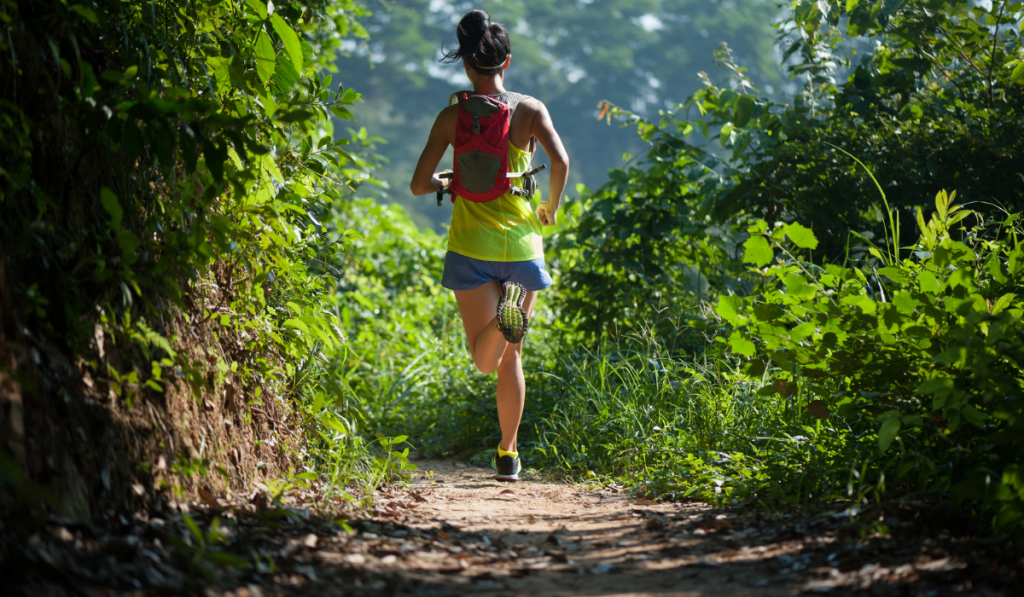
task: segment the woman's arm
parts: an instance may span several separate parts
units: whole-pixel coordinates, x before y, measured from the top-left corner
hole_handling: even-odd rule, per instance
[[[450,136],[454,130],[454,124],[451,117],[454,113],[450,107],[443,109],[435,120],[426,143],[415,168],[410,186],[411,192],[415,195],[422,195],[432,193],[443,187],[444,183],[434,172],[450,143]]]
[[[558,134],[555,129],[545,105],[536,100],[533,107],[536,111],[531,132],[543,148],[551,162],[550,186],[547,200],[538,207],[536,212],[542,224],[546,226],[554,226],[557,222],[557,210],[560,204],[562,194],[567,183],[569,168],[569,159]]]

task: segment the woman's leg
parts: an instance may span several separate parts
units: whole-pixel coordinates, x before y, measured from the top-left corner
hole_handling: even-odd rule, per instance
[[[502,434],[502,438],[499,445],[503,450],[515,452],[518,429],[521,421],[525,403],[525,381],[522,369],[521,349],[523,344],[508,344],[497,370],[498,374],[497,387],[497,408]]]
[[[464,291],[454,291],[463,322],[472,358],[478,369],[485,374],[498,370],[497,407],[502,433],[501,449],[515,451],[517,433],[525,401],[525,387],[521,356],[522,344],[509,344],[498,329],[496,313],[502,287],[496,282],[488,282],[475,289]],[[530,318],[537,299],[537,291],[527,293],[522,307]]]

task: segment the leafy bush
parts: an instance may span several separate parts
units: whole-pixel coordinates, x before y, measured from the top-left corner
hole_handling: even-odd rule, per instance
[[[899,236],[894,236],[886,248],[870,247],[871,257],[860,266],[816,265],[795,259],[791,248],[810,250],[818,244],[812,232],[797,223],[770,227],[763,221],[753,225],[745,245],[744,260],[759,269],[763,283],[751,297],[721,296],[715,312],[736,329],[726,340],[733,353],[747,357],[746,373],[759,379],[769,367],[777,369],[778,381],[761,392],[799,394],[818,418],[839,417],[857,429],[874,428],[880,453],[899,449],[888,465],[898,482],[923,488],[937,488],[983,504],[1001,503],[993,524],[998,531],[1009,531],[1024,523],[1024,496],[1018,471],[1024,447],[1024,373],[1019,357],[1024,347],[1024,302],[1012,292],[1024,285],[1024,247],[1014,215],[994,224],[986,223],[976,213],[953,204],[955,194],[938,193],[930,221],[917,211],[921,236],[911,257],[899,259]],[[964,230],[969,218],[977,224]]]
[[[352,119],[347,107],[360,99],[355,90],[332,86],[331,76],[323,74],[345,37],[365,35],[357,20],[364,9],[349,0],[328,3],[197,0],[193,2],[19,2],[0,0],[6,34],[0,38],[0,84],[6,91],[0,106],[0,263],[16,309],[17,331],[36,343],[54,343],[59,351],[79,359],[83,371],[132,406],[139,396],[156,397],[182,377],[197,399],[222,399],[303,412],[312,443],[304,448],[282,440],[277,453],[290,456],[329,437],[333,458],[358,456],[359,450],[342,450],[349,430],[322,412],[323,353],[341,346],[342,333],[330,311],[332,279],[309,264],[327,261],[344,245],[325,242],[317,215],[329,204],[346,200],[375,163],[364,147],[350,153],[345,139],[334,140],[332,118]]]

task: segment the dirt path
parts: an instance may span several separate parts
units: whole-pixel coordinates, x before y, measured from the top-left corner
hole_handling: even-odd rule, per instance
[[[390,594],[441,595],[520,595],[539,597],[604,595],[678,597],[781,596],[803,594],[912,595],[922,597],[945,595],[1012,595],[993,586],[1008,586],[1023,562],[1022,558],[986,559],[986,553],[955,553],[957,542],[949,537],[908,541],[881,534],[861,538],[858,528],[837,517],[767,516],[755,509],[718,509],[702,503],[658,504],[632,498],[620,488],[580,489],[564,483],[526,479],[515,484],[494,482],[490,470],[448,462],[417,462],[421,469],[408,489],[383,501],[380,521],[359,523],[359,541],[351,543],[345,561],[362,566],[372,584]],[[910,507],[905,515],[918,517]],[[901,524],[894,513],[890,523]]]
[[[782,566],[759,566],[768,560],[795,562],[789,554],[799,553],[799,546],[787,541],[763,546],[750,546],[745,529],[715,537],[736,518],[701,504],[653,504],[648,500],[636,501],[619,489],[581,490],[563,483],[526,480],[513,484],[494,482],[489,470],[445,462],[424,462],[408,494],[383,504],[393,512],[399,509],[391,504],[409,505],[407,495],[417,504],[401,519],[410,527],[439,536],[430,552],[414,551],[407,557],[390,562],[424,593],[552,596],[569,595],[620,595],[697,596],[784,595],[798,593],[803,586],[793,575],[777,574]],[[382,537],[369,549],[388,550],[394,542]]]
[[[261,493],[209,497],[206,504],[179,504],[156,512],[110,513],[106,522],[80,526],[53,516],[44,525],[30,519],[0,521],[0,594],[53,595],[191,595],[244,597],[352,595],[362,597],[487,595],[540,597],[597,595],[679,597],[778,596],[808,594],[928,597],[952,596],[1003,597],[1019,596],[1024,560],[1024,540],[968,537],[954,505],[907,500],[887,505],[854,524],[838,515],[769,514],[758,508],[721,509],[704,504],[653,504],[613,487],[584,489],[555,481],[528,478],[516,484],[496,483],[487,469],[446,461],[420,461],[409,488],[383,496],[373,517],[347,521],[347,532],[329,516],[315,516],[301,504],[311,496],[298,493],[275,506]],[[874,533],[864,521],[868,516],[885,521]],[[207,539],[198,543],[187,525],[191,521]],[[219,523],[222,538],[210,538]]]

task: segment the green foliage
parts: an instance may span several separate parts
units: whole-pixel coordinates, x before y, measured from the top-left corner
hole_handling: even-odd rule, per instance
[[[715,312],[734,329],[728,341],[732,351],[746,358],[745,371],[759,379],[770,366],[808,401],[816,400],[860,431],[874,429],[880,454],[899,447],[899,454],[889,463],[897,480],[923,488],[937,487],[978,503],[1002,502],[995,530],[1008,532],[1018,525],[1024,504],[1017,493],[1015,472],[1024,449],[1021,432],[1024,427],[1024,372],[1019,361],[1024,335],[1024,304],[1015,293],[1024,283],[1024,247],[1014,215],[988,226],[976,213],[954,204],[955,194],[938,193],[932,218],[926,222],[920,210],[917,219],[922,234],[910,258],[890,260],[874,246],[869,249],[871,256],[859,266],[814,265],[795,258],[794,249],[807,247],[806,234],[793,235],[794,224],[769,228],[763,221],[750,228],[750,234],[771,243],[781,257],[763,272],[762,284],[750,298],[721,297]],[[761,255],[747,251],[745,261],[762,267]],[[977,223],[967,230],[963,227],[971,218]]]
[[[334,278],[311,264],[335,261],[344,243],[328,242],[319,217],[367,181],[376,162],[366,138],[334,139],[332,118],[353,119],[349,108],[361,97],[324,74],[345,37],[366,36],[356,19],[366,13],[352,0],[230,3],[215,0],[127,2],[5,2],[0,83],[7,92],[0,108],[0,253],[17,310],[18,327],[84,359],[87,368],[130,408],[142,393],[160,394],[180,380],[199,399],[228,394],[243,404],[293,403],[304,416],[309,450],[328,447],[332,484],[354,471],[336,457],[362,458],[328,393],[325,354],[339,349],[344,336],[332,312]]]
[[[325,222],[331,236],[346,236],[345,274],[339,278],[337,312],[342,328],[350,330],[345,345],[329,356],[331,378],[341,389],[337,403],[347,404],[346,417],[359,423],[361,429],[388,435],[410,435],[420,453],[448,455],[480,450],[480,440],[496,432],[493,420],[494,380],[479,375],[469,356],[454,296],[440,286],[445,248],[444,239],[428,230],[418,230],[401,207],[380,205],[368,199],[357,199],[336,210]]]

